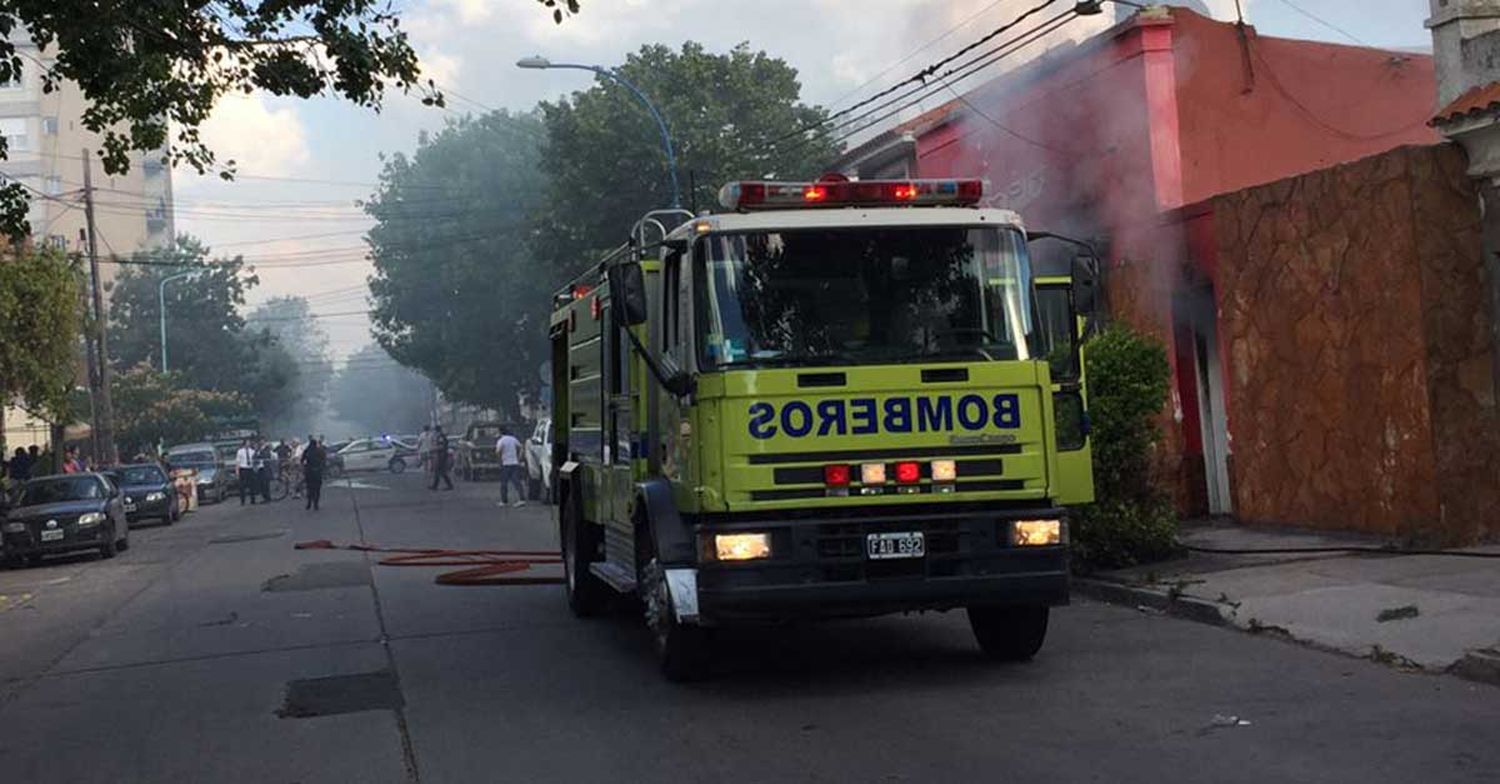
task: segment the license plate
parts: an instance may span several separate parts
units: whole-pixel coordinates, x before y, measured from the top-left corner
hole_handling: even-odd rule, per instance
[[[44,542],[62,540],[66,532],[62,529],[45,529],[41,531],[40,539]]]
[[[874,560],[920,558],[925,556],[925,541],[923,532],[892,532],[888,533],[872,533],[867,536],[867,558]]]
[[[136,507],[136,503],[132,500],[126,499],[123,504],[123,508],[127,511],[135,511]]]

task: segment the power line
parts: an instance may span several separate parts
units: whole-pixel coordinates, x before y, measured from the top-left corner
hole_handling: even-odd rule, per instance
[[[1280,0],[1280,2],[1298,14],[1363,46],[1371,45],[1346,30],[1302,8],[1290,0]]]

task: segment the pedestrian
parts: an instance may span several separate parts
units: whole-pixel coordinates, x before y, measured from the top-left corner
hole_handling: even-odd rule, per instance
[[[433,445],[433,476],[430,489],[436,492],[440,480],[446,484],[445,490],[453,490],[454,486],[449,475],[450,465],[449,442],[441,427],[437,425],[434,429],[432,437]]]
[[[321,443],[309,434],[308,442],[301,455],[301,461],[306,491],[306,510],[318,510],[320,505],[321,490],[327,455]]]
[[[424,425],[421,433],[418,438],[416,447],[418,454],[419,463],[423,471],[432,471],[432,465],[431,461],[432,443],[433,440],[430,426]]]
[[[276,468],[276,456],[268,441],[262,438],[259,442],[259,447],[256,452],[255,467],[259,490],[264,503],[270,503],[271,499],[270,487],[272,477]]]
[[[525,488],[524,467],[521,461],[521,444],[508,427],[502,427],[501,435],[496,444],[496,452],[500,461],[501,505],[511,505],[517,507],[525,506]],[[510,504],[508,500],[508,489],[514,483],[517,491],[515,503]]]
[[[32,444],[27,451],[28,459],[27,463],[28,467],[28,478],[36,476],[41,472],[42,456],[39,448],[36,444]]]
[[[28,480],[32,475],[33,459],[31,455],[21,447],[17,447],[10,464],[10,470],[11,478],[18,483]]]
[[[236,454],[236,466],[238,481],[240,504],[244,506],[248,495],[251,506],[255,504],[257,478],[254,470],[256,455],[255,449],[249,439],[245,439]]]
[[[68,474],[81,473],[82,467],[77,456],[76,447],[69,446],[65,448],[65,457],[62,468],[63,473]]]

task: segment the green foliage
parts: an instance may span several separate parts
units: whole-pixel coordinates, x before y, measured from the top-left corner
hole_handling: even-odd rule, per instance
[[[649,97],[662,113],[675,144],[685,207],[707,208],[716,205],[718,187],[730,179],[814,177],[840,150],[825,138],[776,141],[790,128],[804,127],[827,117],[826,110],[801,103],[798,73],[785,62],[742,44],[724,54],[709,53],[700,43],[686,42],[678,52],[661,45],[646,45],[616,70]],[[545,259],[576,270],[594,259],[588,256],[624,242],[632,225],[646,210],[670,206],[670,183],[659,130],[648,112],[626,86],[600,76],[593,86],[556,103],[542,103],[548,140],[543,165],[552,178],[546,232],[550,245],[537,249]]]
[[[421,91],[425,103],[442,104],[442,96],[430,79],[423,85],[416,56],[398,21],[399,11],[383,0],[296,0],[163,3],[137,0],[0,0],[0,82],[37,64],[21,57],[9,36],[22,31],[56,58],[43,74],[44,90],[53,91],[63,79],[78,83],[86,102],[82,124],[103,137],[102,159],[107,173],[127,171],[130,151],[156,152],[203,172],[217,167],[223,177],[232,178],[233,160],[220,167],[198,130],[222,95],[260,91],[282,96],[334,95],[364,107],[379,108],[387,88]],[[14,237],[28,234],[22,186],[13,182],[0,189],[0,231]]]
[[[82,321],[81,295],[82,279],[76,266],[59,252],[47,250],[0,258],[0,337],[0,400],[17,400],[25,407],[55,420],[66,419],[70,413],[69,400],[77,372]]]
[[[1090,340],[1085,348],[1094,473],[1097,503],[1081,510],[1073,532],[1075,554],[1091,568],[1113,568],[1165,558],[1173,552],[1177,518],[1171,502],[1152,481],[1151,456],[1162,436],[1156,420],[1166,401],[1172,374],[1163,345],[1116,323]]]
[[[110,353],[114,366],[122,370],[146,363],[160,369],[160,282],[167,276],[195,270],[199,274],[169,282],[165,289],[168,368],[182,371],[182,387],[243,395],[262,419],[272,420],[285,415],[296,400],[299,367],[295,359],[267,331],[251,329],[240,315],[247,294],[260,280],[240,257],[211,259],[209,249],[197,240],[184,234],[170,247],[136,254],[116,279],[111,292]]]
[[[202,440],[218,429],[217,423],[249,414],[250,407],[244,399],[234,394],[184,387],[184,374],[176,373],[164,375],[148,365],[139,364],[115,376],[112,391],[117,414],[117,441],[122,455],[155,452],[158,443],[165,446]]]
[[[378,223],[367,235],[376,272],[371,279],[374,335],[390,357],[431,377],[451,400],[512,410],[518,393],[537,388],[537,368],[546,357],[545,326],[552,287],[561,283],[558,272],[538,263],[527,250],[528,231],[546,184],[540,168],[542,125],[537,115],[501,112],[455,122],[434,136],[422,138],[414,155],[395,154],[386,161],[379,192],[368,202],[367,211]]]
[[[352,354],[334,377],[330,386],[330,402],[338,417],[367,433],[394,432],[416,429],[430,420],[432,394],[431,383],[421,375],[398,365],[381,347],[370,345]]]

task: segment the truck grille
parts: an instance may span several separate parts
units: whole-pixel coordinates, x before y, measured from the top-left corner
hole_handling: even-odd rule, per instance
[[[822,579],[830,581],[850,581],[949,576],[956,574],[959,563],[954,557],[960,553],[962,532],[957,520],[926,520],[922,521],[901,521],[826,523],[817,526],[815,543]],[[875,533],[920,530],[925,536],[926,558],[870,561],[865,558],[866,536]]]

